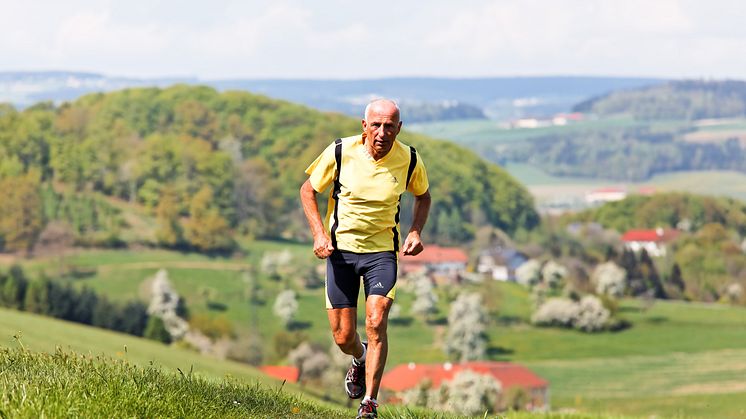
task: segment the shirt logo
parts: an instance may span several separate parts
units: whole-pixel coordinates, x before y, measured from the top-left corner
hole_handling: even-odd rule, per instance
[[[384,287],[381,282],[378,282],[378,283],[372,286],[372,288],[384,288]]]
[[[392,176],[392,183],[398,183],[398,181],[396,177],[394,176]]]

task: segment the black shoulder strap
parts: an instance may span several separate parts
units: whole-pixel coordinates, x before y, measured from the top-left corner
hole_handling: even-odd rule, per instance
[[[340,178],[342,157],[342,142],[341,138],[335,139],[335,154],[336,170],[333,187],[332,198],[334,199],[333,222],[330,233],[332,245],[336,250],[337,247],[336,232],[339,223],[338,214],[338,198],[341,188]]]
[[[406,182],[405,187],[405,189],[408,188],[410,181],[411,177],[416,166],[417,161],[417,157],[416,150],[413,146],[410,146],[410,162],[408,170]]]
[[[340,186],[341,186],[339,181],[341,169],[342,153],[342,142],[341,138],[335,139],[335,155],[336,169],[334,181],[334,198],[336,198],[339,192]]]

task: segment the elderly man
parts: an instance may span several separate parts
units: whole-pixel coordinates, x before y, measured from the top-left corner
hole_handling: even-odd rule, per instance
[[[377,418],[377,404],[376,399],[388,352],[387,331],[387,317],[395,295],[398,253],[417,256],[423,249],[420,235],[427,219],[431,201],[427,176],[424,163],[414,148],[396,140],[402,126],[399,107],[391,100],[379,99],[368,104],[362,124],[363,134],[336,140],[305,170],[309,177],[300,189],[301,201],[314,239],[313,250],[317,258],[327,259],[326,306],[333,337],[340,349],[354,358],[345,378],[345,387],[349,397],[355,399],[364,396],[358,411],[358,418]],[[400,199],[405,190],[415,195],[413,223],[400,249],[399,224]],[[366,298],[366,342],[361,340],[357,332],[357,304],[361,276]],[[316,201],[316,195],[331,186],[327,216],[328,230],[324,228]]]

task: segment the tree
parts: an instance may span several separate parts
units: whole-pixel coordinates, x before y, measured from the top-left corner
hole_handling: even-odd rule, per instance
[[[412,314],[419,316],[427,320],[432,314],[437,313],[437,299],[431,279],[425,275],[419,275],[414,278],[414,288],[415,300],[411,308]]]
[[[464,293],[459,295],[451,305],[448,320],[448,330],[445,338],[444,349],[448,356],[461,362],[482,359],[485,355],[487,343],[486,329],[487,325],[487,314],[482,305],[481,295],[475,293],[469,294]]]
[[[147,310],[148,315],[159,317],[163,320],[164,326],[171,336],[172,340],[180,340],[189,330],[189,324],[177,314],[179,310],[181,298],[173,288],[168,278],[168,274],[165,269],[161,269],[156,274],[151,286],[151,300]]]
[[[279,293],[275,301],[273,308],[274,313],[282,322],[287,329],[290,326],[298,311],[298,304],[295,292],[288,289]]]
[[[167,344],[171,343],[172,339],[170,334],[166,328],[164,322],[160,317],[151,315],[148,318],[147,324],[143,334],[145,338],[161,342]]]
[[[41,200],[39,192],[39,174],[34,171],[22,176],[0,179],[0,238],[0,248],[9,251],[30,251],[42,227]]]
[[[329,368],[330,364],[329,356],[317,348],[314,348],[309,342],[304,342],[289,353],[288,358],[289,362],[298,367],[298,381],[301,385],[309,380],[317,379],[321,378],[323,372]]]
[[[178,202],[175,191],[171,188],[164,188],[161,192],[161,197],[156,208],[156,214],[158,227],[156,231],[156,238],[160,244],[169,247],[176,247],[183,242],[183,232],[180,224]]]
[[[517,282],[525,286],[531,287],[541,282],[542,277],[541,272],[541,262],[535,259],[530,259],[519,266],[516,270],[516,278]]]
[[[208,186],[204,186],[193,198],[190,205],[190,218],[185,224],[185,238],[190,245],[202,251],[210,252],[231,250],[234,245],[229,227],[227,222],[220,214],[217,209],[211,206],[213,195],[212,189]]]
[[[469,370],[462,370],[456,374],[450,382],[445,382],[440,386],[446,386],[446,391],[448,395],[447,408],[451,411],[458,414],[471,416],[484,414],[486,412],[495,412],[502,388],[499,382],[493,376],[486,374],[482,374]]]
[[[596,286],[596,291],[598,294],[607,295],[615,298],[619,298],[623,296],[626,288],[626,271],[611,261],[597,265],[592,275],[592,280]]]
[[[7,275],[0,274],[0,306],[17,309],[22,309],[24,305],[24,300],[28,283],[28,282],[20,266],[14,265],[10,270]]]

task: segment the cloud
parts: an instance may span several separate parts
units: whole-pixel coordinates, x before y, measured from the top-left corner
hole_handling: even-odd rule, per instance
[[[12,3],[1,0],[0,70],[49,68],[77,69],[136,76],[195,75],[206,78],[245,77],[343,77],[348,78],[414,75],[469,76],[539,74],[593,74],[681,76],[746,74],[746,59],[738,55],[746,39],[746,28],[741,21],[746,4],[735,0],[711,0],[705,3],[694,0],[602,0],[589,2],[578,0],[478,0],[411,2],[380,0],[375,3],[352,3],[341,0],[281,0],[269,3],[257,0],[201,2],[192,0],[132,0],[127,3],[76,0],[50,3],[41,7],[34,2]]]

